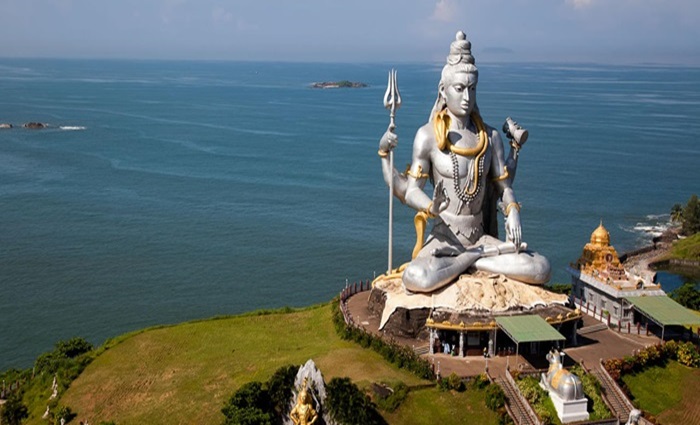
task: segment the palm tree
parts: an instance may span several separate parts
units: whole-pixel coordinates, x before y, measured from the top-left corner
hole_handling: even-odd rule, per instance
[[[683,208],[681,204],[675,203],[671,209],[670,217],[672,222],[677,223],[681,222],[683,218]]]

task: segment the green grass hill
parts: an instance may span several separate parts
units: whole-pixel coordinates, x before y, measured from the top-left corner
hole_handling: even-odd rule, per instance
[[[288,364],[302,364],[312,358],[322,372],[327,383],[333,377],[349,377],[362,388],[368,388],[372,382],[402,382],[414,388],[399,409],[392,413],[381,412],[390,424],[463,424],[467,412],[473,424],[497,424],[497,415],[485,407],[483,391],[472,390],[461,393],[439,390],[425,381],[384,361],[379,354],[338,337],[333,327],[330,303],[297,311],[266,314],[253,313],[239,316],[206,320],[150,329],[123,336],[108,343],[108,348],[96,357],[60,398],[59,405],[70,407],[77,415],[70,423],[112,421],[119,425],[142,424],[220,424],[223,420],[221,409],[225,401],[242,385],[253,380],[266,381],[278,367]],[[46,425],[41,416],[46,406],[43,401],[30,406],[29,424]]]

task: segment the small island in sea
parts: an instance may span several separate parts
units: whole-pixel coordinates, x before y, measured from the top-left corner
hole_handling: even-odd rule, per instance
[[[339,81],[315,82],[311,84],[311,88],[329,89],[330,88],[361,88],[368,87],[367,83],[358,82],[354,82],[346,80]]]

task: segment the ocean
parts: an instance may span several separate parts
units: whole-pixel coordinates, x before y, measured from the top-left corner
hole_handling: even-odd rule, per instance
[[[412,140],[417,128],[427,120],[436,95],[441,64],[362,64],[0,59],[0,123],[46,122],[52,125],[47,130],[0,129],[0,369],[30,366],[35,357],[59,340],[79,335],[98,345],[111,337],[140,328],[266,308],[295,307],[328,301],[348,282],[370,279],[386,269],[388,196],[376,152],[379,138],[388,126],[388,112],[382,105],[388,69],[396,67],[403,104],[397,113],[396,167],[402,170],[410,160]],[[509,115],[529,130],[531,136],[522,151],[514,190],[522,206],[523,237],[530,247],[550,258],[554,271],[553,282],[569,282],[564,268],[577,257],[602,219],[619,253],[641,246],[668,224],[670,207],[700,192],[700,69],[656,66],[611,66],[559,64],[481,64],[477,102],[485,121],[498,129]],[[394,265],[408,261],[415,238],[411,209],[394,201]],[[310,89],[312,81],[359,80],[370,86],[362,89]]]

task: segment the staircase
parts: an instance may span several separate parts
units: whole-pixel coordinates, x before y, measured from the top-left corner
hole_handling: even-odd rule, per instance
[[[506,406],[515,423],[519,425],[538,425],[540,424],[538,420],[534,415],[529,405],[522,397],[519,392],[514,386],[513,382],[506,378],[502,377],[498,377],[493,381],[503,389],[506,397]],[[505,373],[508,374],[507,370]]]
[[[601,385],[603,395],[612,411],[613,415],[618,418],[622,423],[626,422],[633,407],[631,403],[608,374],[603,370],[601,365],[598,365],[592,369],[591,372],[599,381]]]

